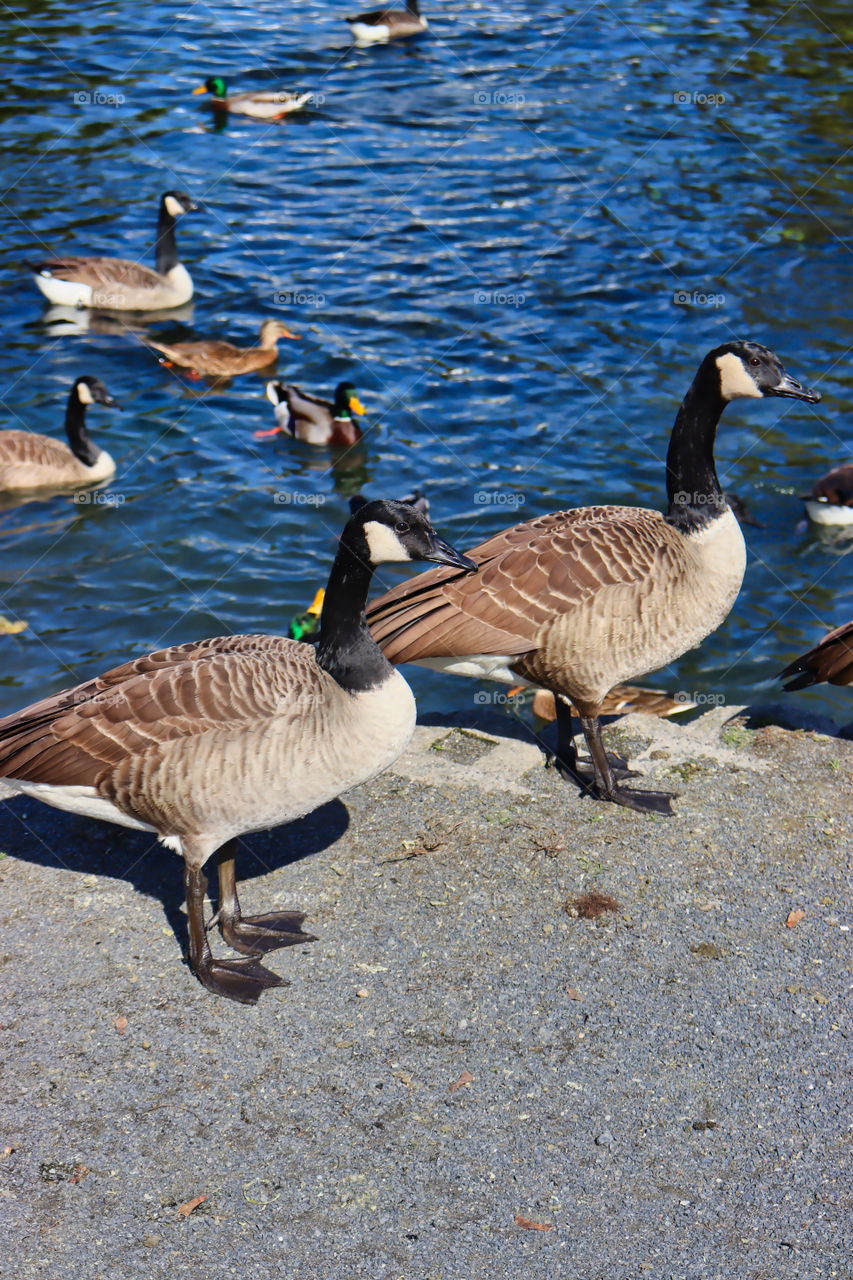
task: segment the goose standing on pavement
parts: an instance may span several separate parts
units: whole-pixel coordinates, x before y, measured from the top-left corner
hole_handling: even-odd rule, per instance
[[[84,376],[77,379],[70,390],[65,415],[65,428],[69,445],[44,435],[17,429],[0,431],[0,492],[78,487],[104,481],[115,473],[115,463],[108,453],[94,444],[87,431],[85,419],[87,407],[93,404],[118,407],[102,382],[94,377]]]
[[[636,809],[671,814],[670,794],[629,789],[617,785],[630,774],[620,757],[607,757],[601,740],[599,719],[608,691],[670,663],[703,640],[723,622],[738,596],[745,568],[745,547],[740,528],[724,497],[715,471],[714,448],[718,420],[733,399],[785,396],[812,402],[821,398],[788,376],[776,355],[756,342],[736,341],[717,347],[705,357],[678,411],[667,454],[668,512],[605,505],[543,515],[502,531],[469,552],[480,572],[462,579],[437,570],[395,588],[374,602],[367,614],[373,634],[393,663],[413,662],[451,673],[518,683],[519,679],[555,693],[558,711],[557,768],[600,798]],[[592,765],[580,765],[574,748],[569,701],[578,710]]]
[[[35,282],[42,294],[53,304],[126,311],[153,311],[173,308],[188,302],[193,294],[193,284],[189,273],[178,258],[175,235],[176,219],[199,208],[186,193],[170,191],[161,196],[155,248],[156,271],[129,260],[106,257],[66,257],[49,259],[31,263]]]
[[[430,560],[469,572],[474,565],[438,538],[430,523],[413,507],[395,501],[373,501],[352,516],[344,529],[326,588],[320,638],[316,647],[269,634],[228,636],[171,647],[134,660],[0,720],[0,774],[14,789],[69,811],[157,833],[162,842],[184,856],[190,968],[211,992],[253,1004],[266,987],[282,985],[282,980],[258,961],[265,951],[313,940],[301,930],[302,914],[281,911],[244,919],[236,893],[233,838],[300,817],[387,768],[407,745],[416,723],[412,691],[371,638],[363,611],[374,566],[387,561]],[[207,939],[203,908],[207,882],[201,868],[220,848],[218,928],[228,944],[246,955],[242,960],[213,960]]]
[[[382,8],[357,14],[346,18],[357,45],[364,46],[375,43],[386,43],[393,40],[406,38],[423,33],[428,29],[427,19],[420,14],[418,0],[406,0],[405,9]]]

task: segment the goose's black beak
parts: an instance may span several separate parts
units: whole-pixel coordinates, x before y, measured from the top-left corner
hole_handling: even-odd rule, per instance
[[[470,572],[476,571],[478,567],[474,561],[460,553],[454,548],[439,538],[435,538],[432,543],[429,555],[425,557],[434,562],[451,566]]]
[[[805,387],[785,372],[776,387],[765,389],[765,395],[794,398],[811,403],[815,403],[821,400],[821,394],[816,390]]]

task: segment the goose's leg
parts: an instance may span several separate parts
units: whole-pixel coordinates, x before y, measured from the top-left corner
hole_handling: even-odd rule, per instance
[[[566,780],[580,784],[587,790],[594,790],[597,777],[593,761],[579,761],[572,728],[572,716],[571,705],[560,695],[555,695],[555,702],[558,736],[556,753],[547,759],[547,767],[553,767]],[[612,778],[617,781],[630,777],[639,776],[637,771],[631,770],[626,759],[615,753],[609,753],[607,758]]]
[[[597,715],[588,716],[581,714],[580,720],[592,760],[595,776],[592,791],[598,798],[641,811],[649,811],[672,816],[674,812],[671,804],[674,794],[666,792],[630,790],[617,786],[601,738],[600,722]]]
[[[207,881],[201,870],[185,865],[184,878],[189,928],[189,961],[191,970],[208,989],[215,993],[246,1004],[255,1004],[263,991],[268,987],[289,985],[286,981],[265,968],[255,957],[236,960],[214,960],[209,947],[204,922],[204,903]]]
[[[219,859],[219,909],[215,918],[223,938],[233,948],[246,954],[257,954],[288,946],[315,941],[315,936],[300,930],[305,917],[301,912],[274,912],[243,918],[236,890],[235,861],[236,844],[232,841],[223,847]]]

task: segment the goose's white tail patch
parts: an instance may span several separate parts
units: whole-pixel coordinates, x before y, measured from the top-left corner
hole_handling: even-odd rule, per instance
[[[92,295],[92,290],[91,286],[79,282],[62,280],[46,273],[39,273],[33,277],[36,284],[42,294],[53,304],[70,307],[87,307],[91,305]]]

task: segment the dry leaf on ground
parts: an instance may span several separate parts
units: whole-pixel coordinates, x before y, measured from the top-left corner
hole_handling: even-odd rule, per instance
[[[199,1206],[207,1200],[207,1195],[199,1195],[178,1206],[178,1214],[184,1218],[188,1218]]]
[[[536,1222],[519,1215],[515,1215],[514,1221],[519,1228],[533,1230],[548,1232],[554,1230],[554,1224]]]

